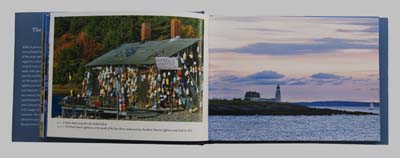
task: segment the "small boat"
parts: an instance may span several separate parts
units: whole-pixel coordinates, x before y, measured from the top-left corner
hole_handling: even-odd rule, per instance
[[[371,102],[369,108],[369,110],[374,110],[374,104],[375,103]]]

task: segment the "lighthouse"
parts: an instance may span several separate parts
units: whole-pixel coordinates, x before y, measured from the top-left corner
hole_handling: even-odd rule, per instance
[[[280,86],[278,82],[276,89],[275,100],[277,102],[281,102],[281,97]]]

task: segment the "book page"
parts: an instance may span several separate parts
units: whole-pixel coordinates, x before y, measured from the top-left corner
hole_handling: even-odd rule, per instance
[[[14,65],[14,71],[13,112],[12,141],[25,142],[25,141],[32,142],[36,142],[40,141],[41,129],[42,126],[41,121],[43,111],[41,111],[42,99],[42,94],[43,82],[42,78],[43,70],[42,66],[44,58],[44,48],[43,44],[45,31],[47,28],[44,21],[48,18],[48,13],[43,12],[37,13],[15,13],[15,42]]]
[[[126,12],[116,12],[112,13],[52,13],[50,20],[50,37],[48,99],[47,137],[76,138],[124,140],[164,141],[206,141],[208,137],[208,88],[207,59],[208,55],[207,42],[207,15],[194,13]]]
[[[387,51],[380,49],[387,47],[387,41],[382,41],[387,34],[382,33],[382,19],[378,17],[338,17],[314,16],[310,17],[294,16],[214,16],[210,21],[210,58],[209,129],[210,141],[269,142],[318,142],[341,143],[387,143],[387,94]]]

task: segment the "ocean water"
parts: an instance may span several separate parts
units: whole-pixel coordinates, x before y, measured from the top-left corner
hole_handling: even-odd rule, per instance
[[[212,140],[239,141],[380,141],[380,115],[341,115],[319,116],[277,116],[255,115],[253,116],[209,116],[209,139]],[[366,108],[364,107],[345,107],[349,109],[343,109],[344,107],[338,107],[334,109],[350,110],[355,111],[359,108]],[[375,108],[374,111],[379,111],[379,108]],[[320,107],[324,109],[329,107]]]
[[[60,102],[64,97],[62,96],[53,96],[52,101],[52,117],[56,117],[61,115],[62,111],[61,113],[62,109],[61,111],[61,105],[59,104]]]

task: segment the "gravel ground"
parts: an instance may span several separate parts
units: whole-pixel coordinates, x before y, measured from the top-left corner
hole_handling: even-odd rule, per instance
[[[198,112],[194,113],[190,113],[190,112],[186,110],[184,111],[175,112],[171,114],[166,114],[168,113],[158,115],[158,116],[146,118],[132,118],[129,120],[147,121],[164,121],[183,122],[200,122],[202,119],[202,113]]]
[[[127,118],[123,117],[120,118],[121,121],[149,121],[160,121],[181,122],[201,122],[202,120],[202,112],[201,114],[202,109],[201,109],[196,112],[192,113],[191,113],[187,110],[174,112],[171,114],[165,113],[161,113],[159,114],[155,112],[145,113],[141,113],[132,117]],[[87,118],[84,118],[83,115],[69,115],[69,116],[65,118],[75,118],[86,119],[94,119],[92,115],[88,115]],[[115,115],[106,117],[108,116],[103,115],[102,118],[98,118],[96,119],[103,120],[115,120]],[[149,115],[154,117],[144,117],[142,116],[147,116]],[[135,116],[139,116],[140,117],[135,117]],[[60,116],[57,117],[60,118]]]

